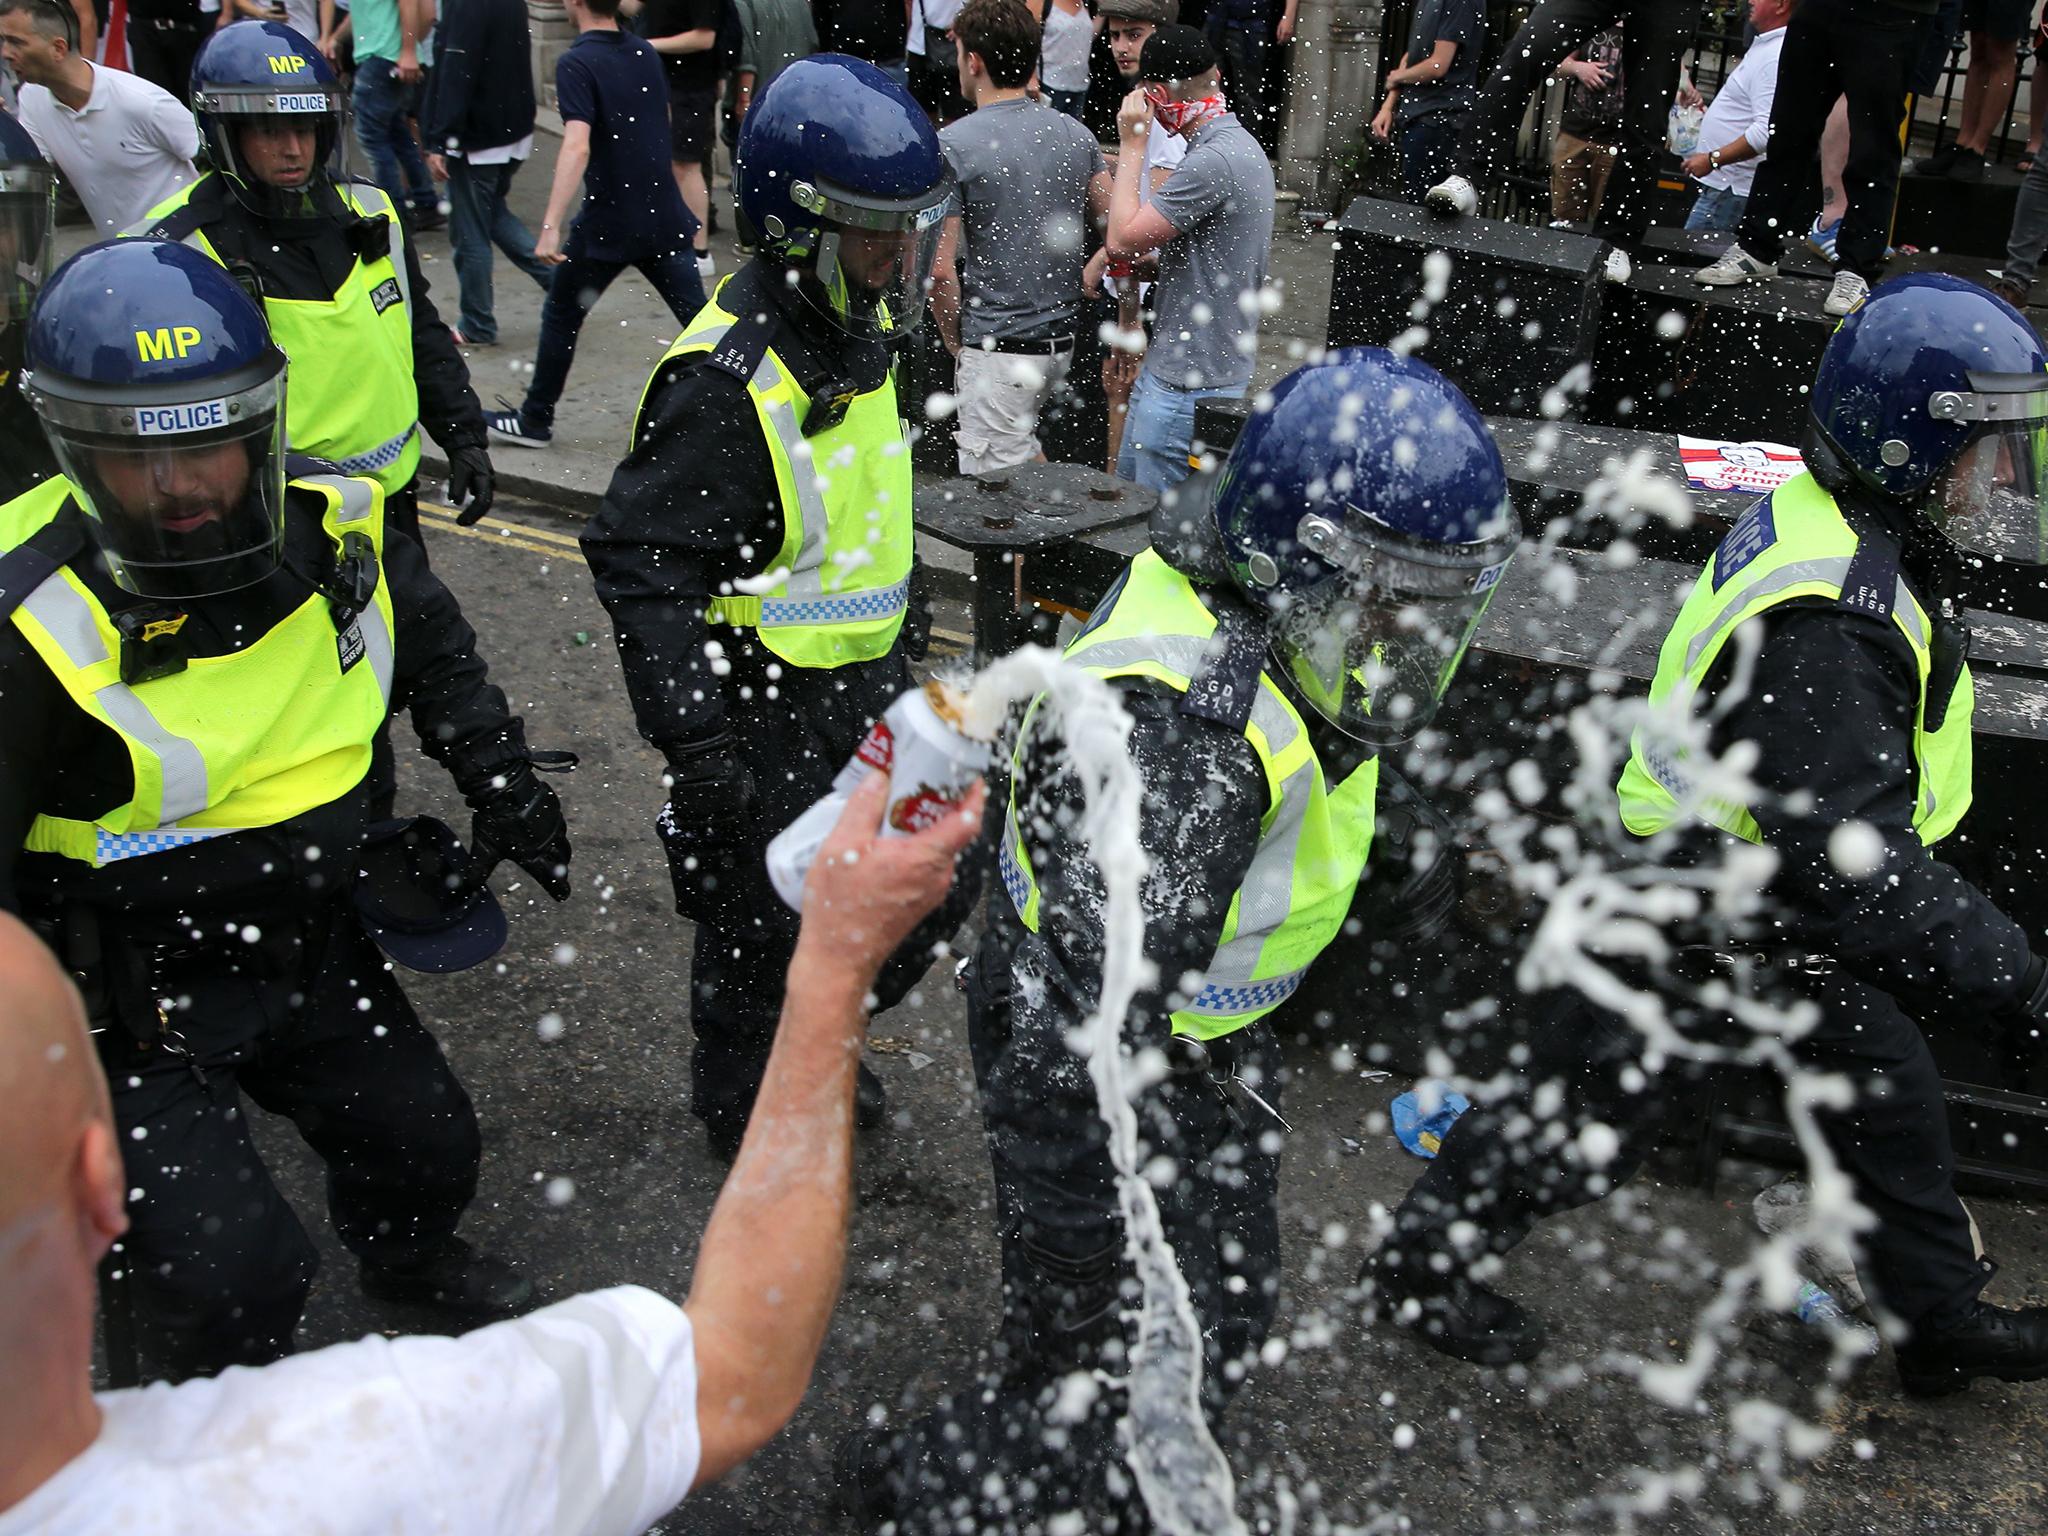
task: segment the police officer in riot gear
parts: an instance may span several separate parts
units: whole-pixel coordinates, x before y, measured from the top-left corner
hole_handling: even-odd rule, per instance
[[[1516,545],[1506,475],[1483,420],[1455,388],[1421,361],[1359,348],[1289,375],[1237,438],[1219,475],[1199,475],[1170,495],[1153,523],[1151,544],[1102,599],[1066,656],[1118,689],[1134,721],[1128,752],[1144,787],[1139,833],[1147,859],[1144,947],[1157,979],[1134,999],[1127,1026],[1133,1053],[1161,1052],[1168,1070],[1136,1099],[1142,1163],[1157,1193],[1166,1231],[1191,1293],[1207,1352],[1203,1410],[1214,1420],[1254,1359],[1274,1313],[1280,1276],[1276,1165],[1284,1133],[1278,1039],[1269,1020],[1344,926],[1372,841],[1381,749],[1413,738],[1431,719]],[[978,1531],[1055,1530],[1063,1514],[1089,1530],[1149,1528],[1115,1475],[1122,1390],[1104,1391],[1075,1410],[1062,1387],[1077,1375],[1125,1373],[1127,1242],[1088,1063],[1068,1043],[1094,1009],[1105,978],[1103,875],[1077,828],[1081,795],[1039,701],[1024,719],[1006,787],[992,782],[990,834],[999,841],[1002,882],[967,981],[971,1041],[994,1168],[1006,1310],[991,1375],[891,1435],[859,1430],[840,1448],[840,1498],[866,1525],[947,1532],[968,1508]]]
[[[1937,853],[1970,804],[1972,685],[1955,591],[1962,550],[2040,563],[2048,498],[2048,353],[2024,317],[1982,289],[1949,275],[1917,274],[1885,284],[1843,322],[1822,358],[1801,451],[1807,468],[1740,518],[1702,574],[1670,630],[1618,790],[1621,821],[1645,858],[1676,864],[1720,856],[1731,840],[1764,845],[1778,855],[1765,920],[1748,936],[1708,938],[1707,949],[1747,953],[1776,995],[1818,1004],[1818,1025],[1792,1045],[1802,1062],[1849,1079],[1854,1102],[1819,1114],[1829,1145],[1875,1220],[1858,1254],[1867,1293],[1904,1332],[1896,1362],[1908,1392],[1948,1393],[1981,1376],[2020,1381],[2048,1376],[2048,1308],[1999,1309],[1978,1297],[1994,1266],[1978,1256],[1958,1197],[1941,1081],[1917,1021],[1947,1015],[2011,1053],[2035,1051],[2048,1006],[2048,967],[2021,930]],[[1646,1059],[1642,1038],[1618,1017],[1574,995],[1548,998],[1519,1093],[1463,1115],[1396,1214],[1396,1228],[1367,1271],[1380,1308],[1445,1353],[1490,1365],[1531,1358],[1544,1342],[1540,1321],[1466,1272],[1476,1255],[1510,1249],[1541,1216],[1592,1200],[1636,1169],[1667,1100],[1671,1066]],[[1729,778],[1703,771],[1699,731],[1713,755],[1753,744],[1747,797],[1731,798]],[[1588,1165],[1572,1133],[1588,1120],[1619,1132],[1619,1154],[1604,1166]],[[1704,1011],[1678,973],[1645,980],[1680,1001],[1674,1018],[1696,1027]],[[1559,1126],[1532,1112],[1544,1084],[1563,1088]]]
[[[316,45],[280,21],[235,22],[208,39],[193,68],[193,104],[213,169],[152,212],[135,232],[186,242],[237,272],[260,292],[277,343],[291,360],[287,434],[291,450],[327,459],[347,474],[373,477],[385,491],[390,521],[415,538],[419,532],[416,492],[421,426],[444,448],[450,466],[449,495],[471,523],[490,508],[495,486],[482,410],[451,334],[432,304],[409,232],[387,196],[373,184],[333,175],[343,116],[342,87]]]
[[[54,472],[55,464],[35,417],[17,388],[24,324],[47,268],[54,218],[54,175],[26,130],[6,110],[0,110],[0,500],[11,500]]]
[[[929,120],[904,89],[870,63],[824,54],[791,65],[751,107],[737,152],[735,196],[761,238],[760,254],[721,284],[656,367],[637,412],[630,448],[582,539],[586,557],[615,628],[639,730],[667,758],[668,799],[658,818],[680,912],[697,924],[692,966],[693,1108],[721,1156],[735,1154],[767,1059],[798,923],[767,883],[765,845],[823,793],[886,706],[911,683],[906,660],[923,652],[912,596],[911,468],[891,372],[891,346],[917,326],[951,182]],[[930,935],[950,933],[975,893],[962,888],[884,973],[877,990],[885,1008],[901,998],[930,961]],[[881,1084],[862,1067],[860,1109],[870,1128],[882,1115]]]
[[[317,1264],[314,1246],[266,1174],[245,1127],[239,1095],[292,1119],[327,1165],[331,1214],[369,1293],[484,1317],[520,1309],[533,1294],[525,1278],[454,1234],[476,1182],[481,1145],[470,1101],[360,925],[351,893],[366,824],[371,746],[394,706],[410,707],[423,750],[447,768],[474,810],[473,843],[485,866],[504,856],[563,899],[570,851],[558,800],[534,775],[522,728],[476,653],[474,634],[412,540],[387,534],[380,486],[286,454],[287,367],[253,301],[217,263],[180,244],[135,238],[90,246],[51,276],[29,320],[24,385],[63,472],[0,508],[0,898],[37,924],[89,994],[132,1189],[128,1266],[159,1364],[179,1375],[286,1354]]]

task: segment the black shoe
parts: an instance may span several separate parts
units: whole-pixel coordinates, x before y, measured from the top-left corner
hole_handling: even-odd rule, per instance
[[[1942,1396],[1962,1390],[1974,1379],[1990,1378],[2017,1383],[2048,1378],[2048,1306],[2006,1310],[1980,1301],[1966,1322],[1939,1332],[1926,1332],[1897,1350],[1896,1359],[1902,1385],[1907,1393],[1918,1396]]]
[[[1985,178],[1987,171],[1987,162],[1984,154],[1960,149],[1944,173],[1946,178],[1966,182],[1978,182]]]
[[[1962,152],[1958,144],[1952,141],[1927,156],[1915,161],[1912,166],[1912,173],[1916,175],[1933,176],[1945,176],[1956,159]]]
[[[885,1087],[863,1060],[858,1067],[856,1090],[856,1126],[859,1131],[871,1133],[885,1129],[890,1121]]]
[[[884,1431],[862,1428],[850,1431],[838,1442],[833,1459],[833,1497],[836,1508],[856,1521],[860,1530],[869,1530],[895,1516],[896,1508],[888,1457],[888,1439]]]
[[[1444,1355],[1483,1366],[1495,1367],[1535,1360],[1547,1341],[1546,1325],[1516,1302],[1477,1282],[1457,1268],[1444,1275],[1374,1261],[1365,1270],[1381,1315],[1399,1327],[1418,1333],[1428,1345]]]
[[[412,227],[416,233],[431,233],[446,229],[448,225],[448,218],[437,208],[415,210],[412,219]]]
[[[532,1282],[494,1255],[478,1251],[460,1237],[452,1237],[426,1259],[402,1266],[386,1266],[363,1260],[359,1269],[362,1292],[376,1299],[421,1305],[480,1318],[513,1316],[528,1309],[536,1295]]]

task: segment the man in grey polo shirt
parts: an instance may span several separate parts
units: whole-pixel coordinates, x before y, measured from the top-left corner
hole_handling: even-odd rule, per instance
[[[1204,35],[1193,27],[1166,24],[1146,40],[1140,62],[1140,89],[1129,94],[1119,111],[1120,144],[1109,217],[1108,248],[1112,257],[1135,258],[1158,252],[1152,342],[1131,397],[1117,473],[1141,485],[1163,490],[1185,479],[1196,402],[1211,396],[1243,397],[1253,379],[1259,317],[1273,226],[1275,193],[1272,169],[1259,145],[1228,109],[1220,90],[1218,59]],[[1188,142],[1186,157],[1147,203],[1139,200],[1146,169],[1146,144],[1154,120]]]
[[[1083,306],[1081,281],[1093,229],[1106,216],[1110,182],[1100,149],[1080,122],[1025,94],[1040,49],[1040,27],[1024,0],[969,0],[954,23],[961,91],[975,110],[940,131],[940,144],[959,185],[959,210],[946,220],[937,254],[931,301],[940,336],[956,360],[957,440],[960,473],[974,475],[1045,459],[1036,426],[1047,399],[1066,384]],[[965,273],[955,264],[964,237]]]

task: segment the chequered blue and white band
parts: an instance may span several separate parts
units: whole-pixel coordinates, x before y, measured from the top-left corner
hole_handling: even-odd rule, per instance
[[[159,828],[141,832],[118,834],[96,828],[96,862],[102,865],[191,845],[219,836],[233,829],[223,828],[196,829]]]
[[[1021,914],[1024,910],[1029,897],[1029,885],[1024,873],[1016,858],[1010,838],[1005,837],[1002,841],[999,852],[999,871],[1003,883],[1015,909]]]
[[[1210,1015],[1230,1015],[1274,1007],[1283,1002],[1297,990],[1307,973],[1303,970],[1239,986],[1206,985],[1187,1008],[1188,1012]]]
[[[759,624],[761,628],[857,622],[863,620],[887,618],[907,610],[909,581],[905,580],[889,587],[840,595],[805,598],[762,598]]]
[[[365,453],[334,461],[343,474],[354,475],[370,474],[395,464],[403,455],[414,436],[417,427],[408,427],[406,431],[382,445]]]

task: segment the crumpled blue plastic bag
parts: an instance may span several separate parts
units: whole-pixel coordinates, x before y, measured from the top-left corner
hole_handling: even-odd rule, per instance
[[[1401,1094],[1393,1101],[1390,1111],[1394,1134],[1404,1148],[1418,1157],[1435,1159],[1443,1138],[1457,1118],[1470,1107],[1469,1099],[1439,1082],[1424,1079],[1416,1088]]]

